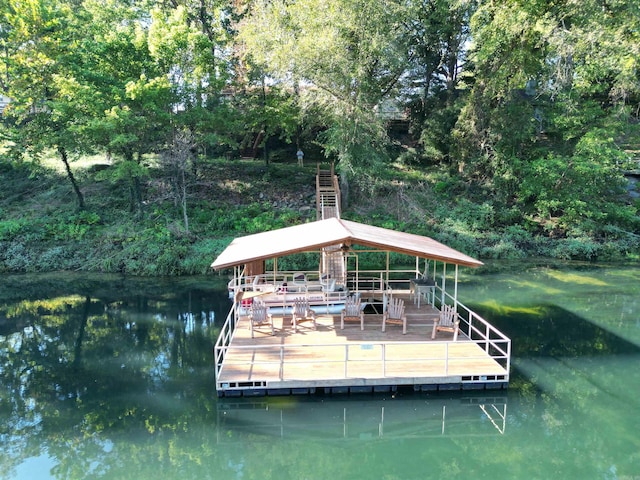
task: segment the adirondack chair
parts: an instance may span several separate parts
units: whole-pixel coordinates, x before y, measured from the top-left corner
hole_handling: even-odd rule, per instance
[[[271,329],[271,335],[274,335],[274,329],[273,320],[268,308],[264,302],[258,299],[254,299],[249,314],[250,324],[251,338],[254,338],[254,328],[267,324],[269,324]]]
[[[307,320],[312,320],[314,329],[316,328],[316,316],[315,312],[310,308],[307,298],[299,297],[294,299],[292,318],[292,323],[294,328],[294,332],[297,332],[297,323]]]
[[[446,305],[442,305],[439,317],[434,322],[432,334],[432,339],[435,339],[438,331],[453,332],[453,341],[456,341],[459,333],[459,325],[460,321],[456,310],[453,306],[444,304]]]
[[[403,329],[402,333],[406,334],[407,321],[406,319],[404,302],[402,299],[395,297],[397,298],[391,298],[383,315],[382,332],[385,332],[386,323],[402,325]]]
[[[301,292],[303,292],[307,290],[307,281],[306,274],[300,272],[293,275],[293,287],[294,285],[296,291]]]
[[[361,306],[361,299],[354,296],[348,296],[345,301],[345,306],[341,312],[341,329],[344,329],[344,321],[360,321],[361,330],[364,330],[364,314],[363,310]]]
[[[320,280],[321,287],[323,292],[328,293],[335,291],[336,283],[336,279],[330,277],[330,275],[325,273],[321,275]]]

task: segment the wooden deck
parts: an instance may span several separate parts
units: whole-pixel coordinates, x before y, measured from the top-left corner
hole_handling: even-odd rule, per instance
[[[225,396],[297,393],[313,393],[319,388],[329,392],[387,391],[402,386],[413,386],[415,390],[505,388],[508,381],[508,373],[503,366],[489,355],[480,343],[472,341],[463,334],[453,343],[451,333],[439,332],[435,340],[431,339],[433,321],[438,315],[438,311],[423,300],[419,309],[406,293],[399,295],[405,300],[407,319],[407,335],[402,335],[402,326],[388,325],[385,333],[381,332],[382,314],[365,314],[365,328],[361,332],[359,323],[345,323],[345,328],[340,330],[340,315],[318,314],[316,319],[317,327],[308,321],[298,325],[298,332],[294,332],[289,316],[274,316],[275,336],[267,326],[254,328],[255,338],[251,338],[248,317],[240,316],[224,355],[224,360],[217,377],[218,395]]]

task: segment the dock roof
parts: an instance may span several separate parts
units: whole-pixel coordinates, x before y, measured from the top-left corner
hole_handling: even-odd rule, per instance
[[[453,264],[476,267],[484,263],[428,237],[388,229],[336,218],[330,218],[284,228],[235,238],[210,266],[216,270],[301,252],[318,251],[325,247],[340,245],[358,245],[386,250],[429,259],[433,259]]]

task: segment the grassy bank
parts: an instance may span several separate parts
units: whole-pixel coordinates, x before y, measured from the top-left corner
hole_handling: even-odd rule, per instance
[[[80,212],[70,184],[54,160],[37,164],[0,163],[4,186],[0,206],[0,272],[29,272],[67,270],[125,273],[131,275],[181,275],[210,273],[209,265],[233,237],[315,220],[315,164],[309,161],[303,169],[291,163],[272,163],[267,166],[261,160],[202,160],[189,175],[186,206],[188,226],[185,222],[181,201],[176,197],[171,175],[150,162],[143,183],[141,211],[131,211],[128,180],[109,174],[114,168],[98,158],[74,164],[74,171],[86,202],[86,209]],[[517,212],[499,211],[488,202],[477,199],[445,171],[422,171],[395,164],[373,176],[362,175],[348,187],[349,200],[342,217],[395,229],[427,235],[481,259],[538,257],[543,256],[565,259],[637,259],[640,243],[636,235],[612,236],[605,239],[534,235],[518,217]],[[308,267],[308,257],[301,255],[287,259],[283,268]]]

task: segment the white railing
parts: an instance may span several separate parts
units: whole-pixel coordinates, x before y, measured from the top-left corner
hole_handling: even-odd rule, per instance
[[[508,337],[475,312],[471,310],[459,301],[446,292],[442,292],[441,287],[436,287],[438,291],[446,297],[452,305],[456,306],[460,322],[460,329],[470,340],[483,347],[486,353],[504,367],[508,373],[510,369],[511,341]]]
[[[508,375],[510,370],[511,340],[488,322],[438,286],[437,285],[436,306],[440,306],[441,301],[456,306],[460,320],[460,329],[470,340],[481,347],[486,355],[480,358],[490,357],[503,367]],[[450,342],[438,342],[429,340],[425,342],[413,342],[423,344],[445,344],[445,354],[440,357],[410,358],[387,358],[386,350],[389,345],[406,345],[412,342],[369,342],[342,344],[331,344],[332,347],[343,349],[344,353],[339,359],[327,360],[300,361],[299,363],[343,363],[344,379],[348,378],[348,367],[361,361],[349,357],[350,348],[380,348],[380,373],[384,378],[389,364],[396,362],[419,362],[445,360],[445,376],[448,371],[449,360],[459,359],[449,353]],[[214,348],[214,355],[216,367],[216,378],[218,378],[230,345],[239,305],[235,302],[226,319]],[[388,294],[390,290],[387,281],[388,276],[378,270],[377,278],[372,275],[374,271],[361,272],[363,279],[356,278],[357,290]],[[256,345],[247,348],[258,351],[279,348],[278,363],[282,361],[287,349],[316,348],[323,346],[318,344],[298,344],[294,345],[266,346]],[[279,274],[275,282],[291,279],[291,271]],[[347,292],[335,292],[336,298],[326,299],[333,302],[344,297]],[[410,279],[391,279],[395,283],[409,283]],[[249,285],[235,285],[240,290]],[[365,287],[364,282],[370,282],[369,288]],[[372,362],[368,359],[362,362]],[[272,275],[266,274],[267,279]],[[311,276],[313,272],[308,272]],[[291,363],[288,359],[287,364]]]
[[[420,365],[426,363],[444,362],[441,371],[429,370],[428,378],[450,376],[450,362],[460,360],[470,361],[486,359],[486,355],[469,356],[468,354],[457,356],[449,349],[456,343],[444,341],[412,342],[375,341],[377,342],[292,344],[268,345],[234,346],[216,344],[216,378],[219,379],[219,374],[222,366],[220,360],[224,358],[229,349],[235,353],[250,351],[252,360],[239,362],[227,361],[225,365],[246,365],[248,370],[263,371],[269,368],[278,371],[278,379],[283,382],[288,380],[284,370],[307,365],[317,370],[323,366],[329,367],[334,366],[332,380],[344,380],[361,377],[359,373],[350,374],[351,369],[357,371],[358,365],[367,364],[367,371],[375,378],[392,378],[396,381],[405,378],[412,381],[420,375],[406,366],[413,364]],[[427,354],[419,356],[413,355],[404,355],[397,353],[410,345],[425,345],[443,347],[443,348],[424,349]],[[325,352],[335,352],[326,359],[317,358],[310,353],[307,360],[301,350],[317,351],[320,347]],[[404,374],[387,374],[393,368],[394,364],[403,364]],[[218,389],[234,389],[234,385],[217,380]],[[363,350],[377,352],[377,360],[368,354],[366,358],[359,358]],[[443,350],[444,354],[436,355],[427,353]],[[403,347],[394,349],[392,356],[386,352],[393,347]],[[271,360],[255,360],[260,357]]]
[[[294,292],[296,285],[293,281],[294,275],[302,273],[306,275],[308,287],[322,289],[326,284],[321,281],[318,270],[307,271],[301,270],[290,271],[286,270],[281,270],[276,273],[270,272],[254,276],[239,276],[230,279],[228,283],[229,297],[233,299],[238,292],[249,290],[274,291],[286,284]],[[387,291],[391,282],[395,286],[394,290],[404,290],[409,291],[409,284],[412,278],[420,274],[415,268],[393,270],[389,269],[361,270],[352,271],[347,280],[351,291]],[[256,284],[253,283],[257,278]]]
[[[229,312],[222,327],[217,340],[215,344],[213,352],[214,356],[216,378],[219,378],[220,369],[222,368],[224,359],[228,346],[229,346],[235,325],[236,311],[237,305],[235,302],[233,307]]]

